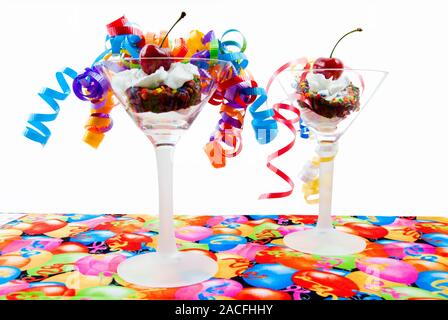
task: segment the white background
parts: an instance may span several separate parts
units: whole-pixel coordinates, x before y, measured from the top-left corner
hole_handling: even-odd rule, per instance
[[[354,68],[384,69],[390,72],[381,89],[340,142],[340,150],[336,162],[334,201],[334,214],[399,215],[442,215],[448,213],[447,122],[448,115],[447,96],[448,52],[447,48],[448,14],[446,1],[279,1],[126,1],[28,1],[14,0],[0,3],[1,60],[0,173],[0,211],[11,212],[157,213],[157,198],[155,158],[151,145],[120,108],[113,110],[114,126],[96,151],[81,141],[90,107],[73,96],[60,104],[61,110],[57,120],[48,124],[53,134],[45,148],[21,135],[30,113],[44,113],[51,110],[36,94],[43,86],[58,88],[53,74],[67,65],[81,72],[102,51],[106,24],[124,14],[147,31],[167,30],[183,9],[188,15],[175,29],[174,36],[186,36],[191,29],[214,30],[219,35],[229,28],[238,28],[248,39],[249,68],[260,84],[266,84],[273,71],[288,60],[304,56],[311,58],[328,55],[336,40],[347,31],[360,26],[365,30],[342,41],[335,55]],[[286,190],[288,186],[265,167],[267,155],[290,141],[290,132],[282,129],[276,141],[263,147],[255,141],[248,114],[244,137],[244,150],[238,157],[230,160],[226,168],[217,170],[210,166],[202,148],[218,119],[218,109],[208,105],[178,145],[175,168],[175,210],[182,214],[211,214],[316,213],[317,207],[308,205],[303,200],[297,174],[305,160],[313,155],[312,141],[298,140],[295,149],[274,163],[295,178],[297,187],[291,197],[277,200],[257,200],[260,193]]]

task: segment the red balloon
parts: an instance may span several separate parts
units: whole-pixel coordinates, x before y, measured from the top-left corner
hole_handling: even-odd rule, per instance
[[[44,295],[48,297],[51,296],[57,297],[66,296],[75,296],[76,292],[74,289],[68,289],[67,287],[63,286],[47,285],[49,286],[42,286],[30,288],[17,292],[11,293],[6,296],[7,300],[22,300],[29,299],[38,300],[40,295]]]
[[[89,249],[84,245],[80,243],[74,242],[65,242],[60,245],[52,250],[50,251],[54,254],[72,253],[88,253]]]
[[[140,250],[142,246],[142,243],[148,243],[153,241],[150,237],[144,235],[129,233],[122,233],[117,235],[106,240],[106,243],[111,249],[118,248],[123,250],[134,251]]]
[[[364,223],[347,223],[343,225],[353,230],[355,235],[357,235],[366,238],[373,239],[377,239],[385,237],[388,233],[388,230],[380,226],[373,225]]]
[[[446,247],[437,247],[436,250],[435,254],[440,256],[447,257],[448,257],[448,248]]]
[[[423,233],[441,233],[448,234],[448,225],[447,223],[439,222],[419,222],[414,225],[415,228],[419,231]]]
[[[109,221],[101,223],[94,228],[96,230],[108,230],[117,233],[131,233],[141,229],[144,224],[143,222],[135,220],[117,220],[113,221]]]
[[[314,291],[318,294],[325,297],[333,294],[339,297],[350,297],[356,295],[359,290],[358,286],[351,280],[342,276],[328,272],[321,271],[303,270],[305,271],[300,271],[294,274],[292,278],[294,283],[304,288]]]
[[[217,258],[217,257],[213,252],[201,249],[195,248],[187,248],[189,249],[184,249],[180,251],[183,252],[196,252],[207,256],[215,260],[216,262]]]
[[[365,249],[360,253],[359,254],[359,255],[371,257],[389,257],[388,253],[384,250],[384,246],[380,244],[372,242],[368,242]]]
[[[243,288],[235,297],[235,299],[240,300],[291,300],[291,296],[288,293],[280,291],[264,288]]]
[[[247,221],[243,223],[250,226],[257,226],[266,223],[276,223],[275,221],[269,218],[263,218],[263,219]]]
[[[257,263],[280,263],[285,266],[296,269],[301,270],[311,270],[315,269],[318,259],[315,258],[308,254],[297,251],[289,248],[281,247],[271,247],[264,250],[258,251],[255,258]]]
[[[61,220],[55,219],[48,219],[50,220],[39,221],[35,222],[30,225],[28,229],[23,230],[25,234],[32,235],[37,235],[42,234],[56,230],[57,230],[67,225],[67,222]]]
[[[285,216],[287,220],[288,219],[290,220],[294,223],[297,224],[301,223],[306,224],[315,224],[317,221],[317,216],[313,215],[288,215],[290,216]]]

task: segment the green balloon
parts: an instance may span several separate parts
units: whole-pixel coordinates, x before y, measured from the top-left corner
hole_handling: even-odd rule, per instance
[[[312,255],[312,257],[318,260],[317,267],[320,265],[321,268],[332,268],[336,267],[340,269],[348,270],[352,270],[356,268],[356,257],[351,255],[349,256],[328,256],[316,255]]]
[[[332,224],[337,225],[343,225],[347,223],[358,223],[369,224],[373,224],[369,221],[360,219],[349,216],[337,216],[336,220],[337,221]]]
[[[248,237],[254,240],[257,240],[269,238],[277,238],[282,237],[282,235],[279,231],[275,230],[282,226],[268,222],[254,227],[252,233]]]
[[[203,244],[191,242],[183,242],[180,247],[179,250],[190,249],[198,249],[209,250],[209,248],[208,244]]]
[[[416,298],[445,299],[445,298],[432,292],[418,288],[414,287],[404,286],[395,286],[393,287],[383,288],[380,296],[387,300],[406,300],[410,298]]]
[[[76,295],[75,300],[86,298],[96,300],[119,300],[129,298],[136,293],[136,290],[119,286],[111,285],[109,286],[102,286],[85,288],[78,291]]]
[[[47,275],[48,274],[52,274],[51,271],[54,270],[53,274],[60,273],[60,271],[57,271],[58,267],[57,264],[61,264],[64,266],[61,266],[63,272],[67,272],[75,270],[75,266],[72,264],[85,256],[90,255],[86,253],[65,253],[63,254],[54,255],[50,260],[39,266],[31,269],[27,270],[27,274],[31,276],[38,275],[39,271],[43,272],[48,271]],[[43,270],[42,267],[46,267]]]

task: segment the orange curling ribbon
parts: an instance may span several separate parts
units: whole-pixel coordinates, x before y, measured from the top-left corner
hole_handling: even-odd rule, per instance
[[[85,126],[86,130],[83,140],[85,142],[94,148],[98,148],[104,137],[106,132],[110,130],[112,126],[112,120],[109,115],[114,106],[116,105],[113,99],[113,94],[111,90],[109,90],[106,97],[106,101],[104,106],[99,109],[91,109],[91,114]]]
[[[172,56],[175,57],[185,57],[188,51],[188,49],[186,45],[186,41],[182,38],[178,38],[180,39],[175,39],[174,43],[174,47],[172,50]]]

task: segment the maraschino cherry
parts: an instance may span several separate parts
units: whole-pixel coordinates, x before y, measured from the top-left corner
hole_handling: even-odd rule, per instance
[[[341,60],[336,58],[332,57],[335,49],[341,40],[351,33],[364,31],[360,28],[356,29],[351,31],[347,33],[340,38],[335,45],[332,50],[329,58],[325,57],[321,57],[316,60],[313,65],[313,69],[340,69],[345,68]],[[344,70],[325,70],[323,71],[316,71],[314,72],[322,74],[328,79],[333,78],[334,81],[339,78]]]
[[[162,47],[165,40],[167,39],[168,35],[177,23],[187,15],[183,11],[178,19],[169,30],[163,39],[159,46],[152,44],[146,44],[142,49],[140,53],[141,62],[141,66],[143,70],[146,74],[152,74],[162,66],[165,70],[169,69],[172,62],[170,59],[163,59],[171,57],[171,50],[168,48],[164,48]],[[143,59],[145,58],[162,58],[160,59]]]

